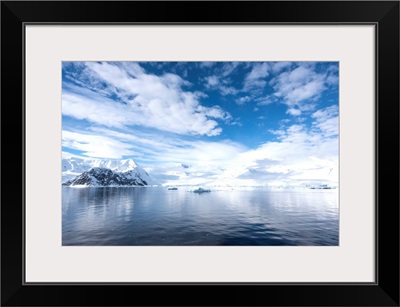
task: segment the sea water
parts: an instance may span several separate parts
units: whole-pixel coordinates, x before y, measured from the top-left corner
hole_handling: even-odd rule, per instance
[[[242,188],[214,189],[210,192],[202,193],[195,193],[180,187],[176,190],[169,190],[163,187],[123,187],[80,188],[62,187],[62,245],[105,246],[218,246],[224,245],[239,246],[315,246],[326,245],[337,246],[339,242],[339,217],[338,190],[272,190],[265,188]]]

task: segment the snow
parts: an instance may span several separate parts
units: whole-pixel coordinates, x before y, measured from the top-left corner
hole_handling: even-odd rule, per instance
[[[86,188],[89,186],[87,185],[75,185],[70,187],[74,188]]]
[[[306,177],[301,170],[298,172],[291,170],[292,174],[285,174],[289,170],[270,167],[268,169],[256,168],[254,165],[248,164],[237,165],[226,168],[220,167],[216,169],[204,163],[200,165],[190,165],[186,163],[175,164],[158,172],[154,177],[150,175],[132,159],[116,160],[84,159],[73,157],[62,159],[62,182],[64,183],[95,167],[106,168],[114,172],[123,173],[126,179],[136,180],[139,182],[144,180],[148,186],[159,186],[162,182],[162,186],[173,186],[180,187],[187,186],[191,188],[201,186],[210,188],[214,191],[216,189],[236,189],[263,187],[272,190],[308,190],[313,189],[317,190],[322,189],[323,185],[327,185],[328,189],[333,189],[338,188],[338,176],[337,167],[326,164],[324,167],[317,170],[310,169]]]
[[[158,182],[136,163],[133,159],[113,160],[89,159],[83,159],[75,157],[71,157],[62,159],[62,183],[72,180],[81,174],[90,170],[94,168],[108,169],[114,172],[123,173],[130,171],[132,172],[129,175],[131,179],[140,179],[145,180],[148,185],[158,185]],[[94,186],[95,183],[91,184]]]

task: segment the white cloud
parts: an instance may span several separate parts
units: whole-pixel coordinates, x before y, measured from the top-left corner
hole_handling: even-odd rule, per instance
[[[265,63],[258,63],[254,64],[252,69],[250,73],[247,75],[246,79],[255,79],[264,78],[268,76],[270,67],[269,63],[263,62]]]
[[[126,71],[129,76],[133,77],[137,77],[141,75],[145,74],[145,70],[137,63],[133,62],[122,62],[117,64],[120,65]]]
[[[242,63],[238,62],[225,62],[216,69],[214,70],[214,74],[205,78],[205,87],[212,90],[219,91],[221,95],[225,96],[230,95],[237,95],[240,91],[231,85],[233,81],[229,77],[236,69]],[[214,67],[214,65],[210,65],[209,62],[202,62],[199,67]],[[215,64],[218,62],[210,62]]]
[[[255,149],[240,151],[235,150],[221,159],[219,164],[212,167],[214,161],[209,162],[207,169],[207,176],[203,178],[203,183],[225,185],[223,184],[260,185],[294,185],[317,184],[327,183],[336,185],[338,181],[338,139],[333,137],[328,137],[313,128],[309,129],[304,125],[292,125],[278,132],[278,140],[265,143]],[[175,183],[179,182],[182,183],[191,178],[190,174],[185,173],[185,177],[176,180]],[[196,167],[196,162],[191,160],[191,164]],[[213,145],[210,144],[210,150],[213,151]]]
[[[208,142],[184,135],[202,135],[215,136],[221,134],[220,120],[232,125],[240,123],[233,121],[232,116],[218,105],[207,107],[200,104],[203,93],[185,90],[192,85],[175,74],[153,75],[147,73],[136,63],[119,63],[90,63],[82,70],[89,89],[85,89],[68,84],[63,84],[63,115],[86,120],[97,125],[77,132],[67,116],[63,121],[63,145],[65,153],[74,150],[82,151],[84,156],[96,158],[122,158],[131,157],[143,164],[158,179],[171,183],[187,183],[200,184],[207,183],[276,184],[335,183],[338,179],[338,109],[335,105],[315,111],[313,102],[329,84],[329,74],[317,73],[312,65],[302,65],[289,71],[290,65],[272,66],[253,65],[247,78],[254,79],[253,86],[264,82],[270,72],[281,72],[272,82],[276,97],[257,98],[253,101],[259,106],[272,103],[279,96],[288,107],[287,113],[298,117],[283,121],[280,130],[269,131],[275,135],[275,141],[266,142],[255,149],[249,149],[237,143],[227,140]],[[223,72],[219,71],[218,75],[209,76],[205,81],[206,86],[223,92],[223,87],[229,88],[229,84],[221,80]],[[306,125],[300,116],[304,110],[314,111],[311,115],[312,125]],[[253,93],[233,101],[240,105],[253,100]],[[234,73],[235,65],[226,65],[224,72]],[[79,83],[83,77],[71,73],[70,77]],[[182,163],[192,167],[182,168]],[[155,134],[153,129],[159,129]],[[257,105],[253,110],[258,111]]]
[[[256,95],[259,97],[254,99],[258,106],[263,106],[268,105],[274,102],[285,104],[288,108],[286,113],[292,116],[300,116],[303,112],[312,111],[317,107],[320,98],[324,91],[334,88],[338,86],[338,76],[337,78],[338,69],[337,65],[332,65],[320,72],[318,63],[310,62],[303,62],[295,64],[290,62],[273,62],[271,63],[261,63],[253,64],[252,70],[245,79],[245,83],[244,90],[251,91],[253,96]],[[266,77],[271,77],[267,84],[274,90],[263,97],[261,88],[267,86]]]
[[[193,165],[199,169],[214,169],[222,166],[227,163],[239,153],[247,150],[243,145],[227,140],[217,142],[199,141],[201,140],[186,141],[175,137],[153,134],[149,134],[130,129],[124,132],[103,128],[91,128],[85,133],[63,130],[62,134],[63,146],[67,149],[71,149],[84,151],[83,155],[87,156],[109,158],[120,158],[123,156],[129,155],[151,166],[167,166],[181,164]]]
[[[281,71],[286,68],[290,67],[292,64],[292,62],[274,62],[270,64],[271,68],[271,70],[273,73],[277,73]]]
[[[328,133],[337,123],[334,106],[313,113],[314,122],[309,129],[305,124],[291,125],[276,131],[272,131],[277,137],[276,141],[267,142],[255,149],[249,149],[237,143],[227,140],[212,142],[196,140],[191,141],[160,134],[149,134],[126,127],[123,132],[104,128],[92,128],[85,133],[79,133],[68,131],[63,131],[63,142],[64,150],[72,149],[84,151],[84,156],[107,158],[120,158],[124,156],[130,156],[139,161],[156,178],[166,184],[201,184],[282,185],[297,185],[327,183],[336,184],[338,180],[338,138]],[[182,163],[191,166],[190,168],[181,168]]]
[[[237,99],[236,98],[236,103],[239,105],[243,105],[251,101],[253,99],[249,96],[245,96],[241,97]]]
[[[337,85],[339,81],[339,78],[337,76],[333,75],[329,75],[326,79],[326,83],[330,85]]]
[[[200,62],[199,66],[202,68],[210,68],[214,66],[217,62]]]
[[[322,122],[328,119],[338,115],[339,111],[338,107],[337,105],[334,105],[318,110],[311,115],[311,117],[316,119],[317,122]]]
[[[336,185],[338,182],[338,140],[337,136],[338,118],[337,119],[338,112],[336,105],[316,111],[312,116],[315,120],[309,127],[304,124],[293,124],[278,130],[269,131],[278,137],[276,141],[266,142],[257,148],[240,153],[235,159],[231,160],[231,165],[227,168],[226,175],[217,177],[228,181],[231,177],[231,183],[236,181],[233,174],[240,175],[239,179],[247,179],[242,184],[246,182],[250,184],[254,184],[254,178],[259,184],[274,185],[292,185],[321,184],[326,183]],[[284,124],[289,124],[286,120]],[[253,181],[249,180],[253,177]]]
[[[293,116],[297,116],[301,115],[301,111],[299,109],[291,108],[287,110],[287,113]]]
[[[265,106],[270,104],[274,102],[274,100],[270,97],[262,97],[256,100],[258,101],[257,104],[259,106]]]
[[[63,90],[63,114],[110,127],[134,126],[138,125],[181,134],[195,134],[213,136],[218,135],[222,130],[214,119],[220,119],[229,117],[228,113],[221,117],[221,112],[216,112],[214,107],[209,108],[203,106],[198,102],[203,93],[184,91],[181,87],[190,85],[178,76],[173,74],[166,74],[162,76],[157,76],[145,73],[143,69],[137,64],[133,63],[116,64],[88,62],[85,69],[85,76],[90,76],[89,86],[93,89],[102,85],[103,95],[90,91],[67,85]],[[118,103],[113,99],[104,96],[117,95],[122,103]]]
[[[276,131],[279,141],[272,142],[268,142],[256,149],[241,154],[241,159],[247,166],[257,170],[261,174],[268,175],[269,181],[264,183],[273,185],[278,184],[287,184],[294,185],[322,183],[338,184],[338,142],[337,138],[331,138],[323,136],[319,132],[308,130],[304,125],[293,125],[284,130]],[[271,177],[271,173],[276,174]]]
[[[206,80],[207,84],[205,84],[209,87],[214,87],[218,85],[219,85],[219,78],[217,76],[213,75],[213,76],[206,77]]]
[[[240,63],[238,62],[227,62],[222,66],[222,70],[221,73],[222,77],[226,77],[230,75],[230,74],[234,72],[234,70],[238,67]]]
[[[236,95],[239,91],[235,88],[231,86],[227,86],[223,85],[219,87],[219,89],[221,93],[223,96],[232,95]]]
[[[103,158],[120,159],[125,156],[132,156],[136,154],[135,151],[131,150],[132,146],[128,143],[124,142],[105,136],[100,135],[86,134],[74,132],[64,130],[62,133],[62,146],[66,148],[82,151],[84,156],[96,158]]]
[[[265,63],[257,63],[253,64],[251,72],[246,76],[244,83],[244,89],[247,90],[258,87],[264,87],[266,84],[265,78],[270,75],[269,74],[270,67],[269,63],[263,62]]]
[[[270,81],[270,83],[273,87],[275,91],[273,95],[283,100],[282,103],[286,104],[289,108],[288,113],[295,116],[300,115],[299,112],[311,110],[315,107],[315,103],[326,89],[336,81],[335,76],[331,74],[331,70],[321,73],[316,72],[315,66],[308,63],[304,63],[291,70],[283,72],[279,75]],[[295,112],[293,111],[294,107],[297,107]]]
[[[221,81],[221,77],[214,75],[205,78],[206,84],[205,83],[206,88],[218,91],[224,96],[229,95],[236,95],[238,92],[238,90],[231,86],[225,84]],[[225,83],[230,83],[228,82],[227,82],[225,79]]]
[[[326,121],[318,123],[317,126],[326,137],[335,136],[337,136],[339,132],[338,129],[338,117],[334,117],[332,118],[326,120]]]
[[[327,137],[334,136],[338,135],[338,126],[339,120],[338,116],[339,112],[337,104],[323,109],[319,110],[315,112],[310,116],[315,119],[314,126],[320,130],[323,135]]]
[[[228,113],[223,110],[220,106],[217,105],[210,108],[210,107],[199,106],[197,109],[198,111],[203,112],[206,116],[211,117],[216,119],[220,119],[226,121],[228,121],[232,119],[232,116]]]

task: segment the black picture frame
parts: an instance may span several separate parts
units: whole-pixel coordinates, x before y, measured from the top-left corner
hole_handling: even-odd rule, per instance
[[[399,1],[301,1],[211,2],[97,1],[82,2],[78,1],[2,1],[1,7],[1,213],[1,306],[183,306],[334,306],[399,306]],[[376,30],[376,184],[376,282],[363,284],[341,283],[302,284],[270,283],[237,283],[227,284],[209,283],[167,284],[25,284],[24,279],[24,235],[24,140],[24,25],[29,23],[57,24],[86,23],[96,24],[107,23],[144,23],[187,24],[191,23],[236,24],[373,24]]]

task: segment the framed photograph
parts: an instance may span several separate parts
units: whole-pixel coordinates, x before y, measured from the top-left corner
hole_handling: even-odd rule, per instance
[[[190,2],[73,2],[1,2],[2,141],[1,305],[7,306],[167,306],[171,305],[308,306],[399,306],[399,1],[378,1],[332,2],[328,1]]]

